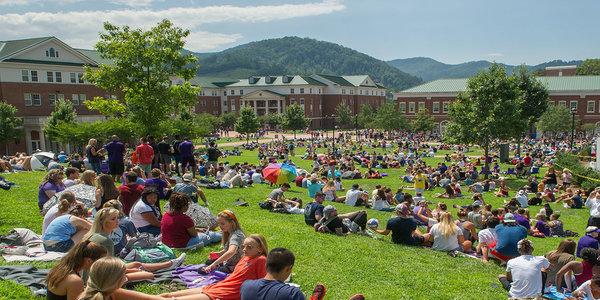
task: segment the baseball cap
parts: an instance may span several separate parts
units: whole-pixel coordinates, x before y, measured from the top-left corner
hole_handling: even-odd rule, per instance
[[[407,215],[410,213],[408,206],[404,203],[399,203],[401,204],[396,205],[395,210],[396,211],[401,213]]]
[[[334,212],[338,210],[332,205],[327,205],[323,210],[323,217],[325,218],[327,218]]]
[[[504,223],[514,223],[516,222],[515,217],[512,213],[508,213],[504,215],[503,219]]]
[[[599,232],[600,232],[600,230],[598,230],[598,227],[594,226],[588,226],[586,229],[586,233]]]
[[[191,182],[192,180],[192,175],[190,174],[184,174],[182,178],[184,182]]]

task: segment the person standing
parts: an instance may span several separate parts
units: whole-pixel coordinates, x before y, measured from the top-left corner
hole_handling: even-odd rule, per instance
[[[138,164],[143,171],[144,171],[146,176],[149,176],[152,168],[152,163],[154,156],[154,152],[152,148],[148,143],[148,140],[145,136],[140,139],[141,144],[136,147],[136,152],[138,159]]]
[[[113,181],[117,182],[124,172],[124,162],[123,157],[126,151],[124,144],[119,141],[119,137],[116,135],[112,135],[112,141],[103,147],[107,150],[110,174],[113,178]]]
[[[183,174],[185,174],[187,168],[185,167],[189,164],[192,170],[192,177],[195,178],[196,168],[197,168],[194,157],[193,152],[194,152],[194,148],[193,144],[189,139],[188,137],[184,137],[184,142],[180,143],[178,148],[181,155],[182,161]]]
[[[152,147],[154,155],[153,157],[152,168],[159,168],[158,163],[159,165],[159,150],[158,145],[155,140],[153,135],[150,135],[146,138],[148,138],[148,144]]]
[[[87,146],[85,150],[86,156],[93,170],[94,170],[97,176],[101,173],[101,167],[102,153],[105,149],[99,149],[95,146],[97,146],[97,140],[92,138],[93,139],[90,139]]]
[[[215,170],[218,168],[218,159],[221,155],[220,149],[219,151],[214,142],[210,142],[210,146],[207,150],[207,154],[208,158],[205,168],[207,168],[212,165]]]
[[[181,142],[180,140],[180,136],[181,135],[177,134],[175,136],[175,140],[171,143],[172,149],[172,153],[173,159],[175,163],[175,172],[176,170],[178,176],[182,176],[179,170],[179,165],[182,163],[181,154],[179,150],[179,146]]]
[[[159,144],[158,142],[159,160],[160,168],[163,173],[167,174],[171,172],[170,168],[172,151],[171,144],[168,142],[170,137],[164,136],[162,141]]]

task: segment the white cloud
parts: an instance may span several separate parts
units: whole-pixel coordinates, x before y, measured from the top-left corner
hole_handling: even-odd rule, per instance
[[[56,4],[56,1],[42,0],[0,0],[0,6],[23,6],[37,4],[42,4],[42,6],[45,2],[54,5]],[[73,3],[83,1],[81,0],[62,0],[59,4],[63,5],[66,3]]]
[[[228,22],[241,22],[246,23],[265,22],[317,15],[328,14],[345,9],[340,0],[324,0],[316,3],[271,5],[238,7],[229,5],[200,7],[179,7],[162,10],[154,10],[148,9],[136,10],[132,9],[103,11],[72,11],[51,13],[47,12],[30,12],[22,14],[0,14],[0,36],[7,40],[45,36],[56,36],[74,47],[91,48],[98,40],[98,33],[103,30],[102,22],[107,21],[116,25],[121,25],[125,24],[133,28],[150,28],[163,19],[168,19],[178,26],[188,29],[193,33],[189,39],[187,48],[193,51],[207,51],[237,40],[241,38],[241,34],[231,34],[211,33],[203,31],[198,27],[204,24]],[[130,0],[115,0],[125,2]]]
[[[149,7],[152,3],[159,2],[163,2],[163,0],[110,0],[109,2],[114,4],[123,5],[131,7]]]

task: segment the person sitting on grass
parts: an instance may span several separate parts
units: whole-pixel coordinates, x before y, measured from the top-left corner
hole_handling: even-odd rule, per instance
[[[58,200],[58,203],[48,210],[44,217],[42,229],[42,235],[44,234],[47,228],[53,220],[60,216],[67,214],[74,205],[78,205],[83,206],[83,204],[77,201],[74,193],[70,191],[64,191]]]
[[[572,296],[578,299],[588,299],[593,300],[600,299],[600,275],[594,275],[591,279],[585,282],[575,290],[572,294]]]
[[[529,206],[533,206],[542,205],[542,193],[538,192],[536,192],[535,196],[528,200],[528,204]]]
[[[69,167],[65,170],[65,174],[66,178],[63,179],[63,185],[67,188],[71,186],[75,185],[79,183],[79,170],[75,168],[71,167]]]
[[[475,225],[469,221],[467,216],[468,214],[465,209],[459,209],[457,213],[458,220],[455,221],[456,225],[460,228],[463,233],[464,238],[465,242],[469,240],[472,244],[479,239],[477,234]],[[470,250],[468,247],[465,251]]]
[[[222,272],[229,273],[233,272],[236,265],[243,256],[242,245],[246,236],[240,225],[238,218],[232,210],[226,209],[228,210],[221,211],[217,216],[217,222],[222,232],[221,244],[223,249],[220,252],[216,253],[217,258],[211,258],[206,261],[207,266],[203,270],[207,273],[215,269]]]
[[[322,204],[326,198],[325,194],[321,192],[316,192],[315,196],[313,201],[307,204],[304,210],[305,223],[310,226],[314,226],[314,224],[318,222],[323,216],[323,211],[324,207]]]
[[[173,189],[173,192],[183,193],[188,195],[192,202],[196,203],[198,202],[198,198],[202,199],[205,205],[209,206],[207,199],[202,189],[199,188],[197,184],[197,180],[192,178],[191,174],[184,174],[182,178],[183,182],[181,183],[177,183]]]
[[[577,249],[576,256],[581,258],[580,254],[581,250],[587,247],[592,248],[598,250],[600,245],[597,239],[599,235],[600,230],[595,226],[588,226],[585,231],[587,233],[579,239]]]
[[[44,204],[55,194],[64,190],[65,186],[63,185],[62,180],[64,176],[64,171],[57,169],[53,169],[48,172],[44,177],[40,183],[38,189],[38,205],[41,210]]]
[[[166,176],[157,168],[155,168],[151,170],[151,178],[147,179],[145,182],[145,186],[146,188],[153,187],[157,189],[159,194],[159,199],[165,199],[165,189],[170,189],[171,187],[169,183],[165,180]]]
[[[325,200],[330,201],[339,202],[343,202],[346,200],[346,196],[338,196],[337,193],[337,189],[335,185],[334,181],[328,181],[323,188],[322,191],[325,195]],[[338,177],[335,178],[338,179]]]
[[[535,217],[536,221],[535,225],[534,226],[531,230],[533,231],[532,235],[536,237],[545,237],[550,236],[550,228],[547,222],[546,221],[546,216],[543,214],[538,213]]]
[[[477,253],[480,253],[483,257],[482,261],[485,263],[489,262],[489,256],[490,256],[489,252],[490,248],[489,245],[497,243],[497,234],[495,230],[495,227],[500,224],[500,218],[493,216],[486,220],[486,229],[481,230],[478,234],[478,244],[476,248]]]
[[[340,236],[355,233],[366,232],[367,212],[364,210],[338,215],[337,209],[332,205],[328,205],[323,210],[323,217],[315,225],[316,229],[323,227],[324,232],[332,233]]]
[[[229,299],[241,299],[240,290],[243,283],[249,280],[261,279],[267,275],[266,264],[266,256],[268,252],[267,242],[263,236],[258,234],[253,234],[243,240],[243,244],[241,247],[244,255],[235,266],[233,272],[224,280],[205,287],[188,289],[171,293],[160,294],[160,296],[170,299],[185,300],[193,299],[200,300]],[[210,272],[210,270],[203,270],[203,272]]]
[[[583,204],[582,195],[584,195],[583,189],[582,191],[581,189],[574,193],[574,195],[570,198],[568,198],[564,200],[565,206],[566,208],[577,209],[581,209],[583,208]]]
[[[358,184],[354,184],[351,190],[347,191],[345,201],[346,205],[353,206],[361,206],[365,205],[368,208],[370,208],[369,202],[368,197],[369,199],[368,193],[360,189]]]
[[[280,188],[277,188],[273,190],[272,191],[269,195],[265,201],[270,202],[275,206],[278,202],[282,202],[290,204],[294,207],[300,208],[301,204],[299,202],[288,199],[285,198],[284,192],[288,191],[290,189],[290,185],[287,183],[283,183]]]
[[[444,193],[437,196],[436,198],[441,198],[454,199],[455,197],[455,191],[451,185],[446,185],[444,189],[445,189],[445,191]]]
[[[109,237],[112,241],[114,245],[114,250],[117,256],[126,245],[129,238],[136,237],[137,233],[135,226],[128,217],[124,214],[121,202],[117,200],[111,200],[104,204],[103,208],[113,208],[118,210],[119,222],[119,227],[110,234]]]
[[[515,216],[511,213],[506,213],[503,217],[503,224],[497,225],[495,228],[498,241],[489,245],[491,255],[500,260],[503,265],[507,261],[520,255],[518,251],[518,241],[527,238],[528,230],[524,227],[516,223]]]
[[[377,189],[373,196],[372,201],[373,208],[374,210],[383,211],[394,211],[394,208],[391,208],[389,203],[387,199],[388,198],[385,193],[384,188],[379,188],[381,189]]]
[[[42,237],[45,251],[66,252],[76,244],[83,240],[84,235],[88,232],[92,225],[92,223],[86,219],[87,215],[87,210],[80,206],[75,206],[70,209],[69,214],[63,215],[54,219],[46,229],[46,230]]]
[[[160,233],[162,213],[161,213],[159,201],[159,193],[157,189],[153,187],[148,187],[143,190],[141,197],[132,208],[130,212],[130,217],[132,222],[140,233],[145,232],[155,235],[159,235]]]
[[[508,197],[509,195],[509,189],[506,185],[504,181],[501,181],[498,187],[498,192],[495,193],[495,196],[498,197]]]
[[[583,248],[580,253],[583,261],[571,261],[566,264],[556,273],[555,280],[557,287],[563,287],[563,280],[566,280],[565,284],[568,290],[573,290],[576,286],[580,286],[585,282],[591,279],[593,275],[600,275],[600,262],[598,259],[597,249],[589,248]],[[566,276],[564,275],[572,273],[575,279],[575,283],[571,283],[571,276]]]
[[[390,218],[387,222],[385,230],[380,230],[375,227],[377,226],[371,227],[372,230],[383,235],[388,235],[391,231],[392,235],[391,241],[398,244],[403,244],[412,246],[415,245],[424,245],[426,240],[427,235],[423,235],[417,228],[417,224],[416,220],[410,217],[410,211],[406,203],[400,203],[395,208],[396,217]]]
[[[565,265],[570,262],[575,260],[576,242],[572,239],[563,239],[559,244],[558,248],[549,252],[544,255],[549,261],[551,263],[551,267],[547,270],[548,274],[548,282],[555,286],[556,286],[556,275],[559,270]],[[559,289],[563,287],[557,287],[557,292]]]
[[[440,219],[438,224],[433,225],[429,233],[427,241],[433,242],[433,249],[439,251],[458,251],[462,252],[470,249],[473,244],[469,241],[465,241],[462,230],[455,224],[451,212],[444,212],[440,214]]]
[[[533,250],[533,243],[527,239],[523,239],[518,242],[518,251],[520,256],[508,261],[506,271],[506,275],[502,274],[498,276],[499,280],[504,288],[508,291],[511,298],[524,298],[541,296],[546,279],[546,269],[550,268],[550,263],[546,258],[539,256],[532,256]]]

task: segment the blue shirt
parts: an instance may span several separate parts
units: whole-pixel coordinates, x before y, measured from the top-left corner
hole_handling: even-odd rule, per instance
[[[314,226],[315,222],[317,224],[316,215],[321,215],[319,216],[323,217],[323,211],[324,207],[322,204],[313,201],[307,204],[304,211],[305,217],[305,222],[307,225]]]
[[[412,234],[417,228],[417,222],[412,218],[408,218],[394,217],[389,219],[386,225],[386,230],[392,231],[392,235],[391,239],[394,243],[410,245],[414,245],[415,241]]]
[[[279,280],[267,280],[263,278],[256,280],[246,280],[242,285],[240,290],[241,298],[243,300],[305,300],[305,295],[298,288],[290,286]]]
[[[72,215],[69,214],[58,217],[52,221],[46,230],[42,238],[43,241],[66,241],[70,239],[72,235],[76,233],[76,229],[70,221]]]
[[[112,141],[104,146],[104,147],[107,151],[108,157],[108,161],[111,163],[123,163],[123,153],[125,152],[125,148],[123,143],[116,141]]]
[[[307,186],[310,198],[314,198],[314,197],[316,193],[317,192],[321,191],[324,186],[324,184],[318,182],[313,184],[309,181],[308,180]]]
[[[68,156],[64,154],[60,154],[59,156],[58,154],[58,158],[60,162],[61,163],[66,163],[66,159]]]
[[[114,244],[114,253],[118,256],[122,249],[125,248],[127,241],[127,235],[132,236],[136,236],[137,232],[136,228],[127,216],[119,219],[119,227],[109,235],[109,239],[110,238]]]
[[[498,239],[497,244],[494,249],[500,254],[511,257],[515,257],[520,256],[517,245],[520,240],[526,238],[528,233],[527,229],[521,225],[509,226],[502,224],[495,227]]]

